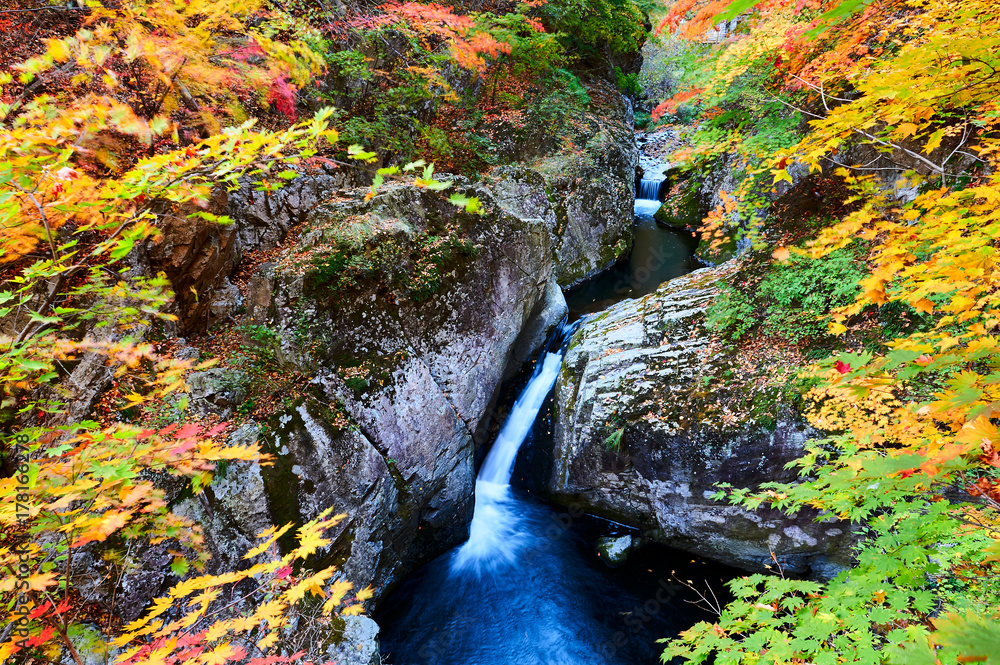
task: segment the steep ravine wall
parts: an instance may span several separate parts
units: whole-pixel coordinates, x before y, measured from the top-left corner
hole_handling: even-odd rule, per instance
[[[256,441],[275,458],[273,465],[235,464],[226,468],[203,498],[175,498],[175,509],[203,524],[214,571],[242,564],[240,557],[267,525],[309,520],[328,506],[346,515],[321,559],[340,564],[340,574],[359,588],[372,585],[376,598],[415,567],[465,539],[473,505],[476,433],[488,422],[504,376],[525,360],[566,312],[560,288],[603,270],[631,248],[633,173],[637,156],[626,105],[616,93],[601,98],[612,102],[577,120],[576,150],[541,156],[532,163],[497,169],[478,183],[452,177],[453,190],[482,200],[482,216],[460,211],[438,194],[407,185],[387,186],[371,201],[329,172],[306,173],[277,195],[238,191],[216,205],[235,219],[235,226],[213,232],[191,227],[177,242],[169,238],[135,252],[136,269],[168,269],[177,291],[190,290],[191,265],[198,265],[197,282],[227,295],[222,307],[210,297],[178,307],[181,332],[227,323],[234,311],[246,310],[242,323],[268,328],[278,341],[274,352],[283,367],[310,377],[308,394],[265,422],[246,421],[232,437],[235,442]],[[156,547],[136,557],[137,569],[122,580],[123,614],[131,620],[172,580]],[[195,377],[194,408],[230,415],[241,398],[232,371],[219,369]],[[229,293],[234,269],[252,250],[276,248],[255,270],[242,292]]]

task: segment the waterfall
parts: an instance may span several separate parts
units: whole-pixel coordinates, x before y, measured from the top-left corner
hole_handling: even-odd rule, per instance
[[[666,178],[661,177],[649,179],[645,178],[641,180],[636,199],[658,201],[660,190]]]
[[[637,190],[634,208],[634,214],[639,218],[648,218],[653,216],[661,206],[659,198],[661,189],[666,179],[661,174],[654,178],[643,178],[640,182]]]
[[[565,343],[577,325],[563,322],[556,331],[543,358],[537,365],[533,375],[518,397],[482,467],[476,482],[474,513],[468,541],[458,549],[452,564],[453,571],[476,570],[514,562],[517,554],[524,544],[526,535],[519,527],[520,522],[518,506],[510,491],[510,481],[518,451],[529,433],[546,398],[553,387],[561,369]]]
[[[382,602],[378,617],[382,655],[400,665],[660,665],[658,639],[685,630],[701,616],[692,614],[693,597],[684,598],[667,587],[670,570],[692,559],[686,555],[678,559],[659,552],[634,553],[622,568],[612,573],[593,552],[596,518],[552,508],[511,484],[520,448],[551,443],[552,432],[539,423],[542,410],[559,376],[566,348],[578,323],[561,324],[532,368],[532,375],[519,392],[476,479],[474,512],[468,540],[412,574]],[[628,258],[579,290],[584,302],[598,310],[610,303],[651,292],[661,283],[686,271],[684,264],[694,248],[675,244],[681,236],[658,226],[652,218],[636,217],[634,246]],[[637,214],[641,205],[659,206],[659,201],[636,199]],[[657,174],[658,164],[646,171]]]

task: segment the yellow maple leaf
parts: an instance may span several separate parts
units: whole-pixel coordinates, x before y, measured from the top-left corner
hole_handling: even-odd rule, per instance
[[[791,176],[786,169],[777,169],[773,171],[774,177],[772,184],[776,184],[781,181],[786,181],[790,184],[794,184]]]
[[[235,657],[239,657],[238,654],[243,651],[229,643],[224,643],[209,652],[202,654],[199,659],[203,665],[223,665],[231,659]]]
[[[305,597],[306,593],[314,595],[323,595],[323,588],[327,580],[332,576],[335,571],[335,567],[330,567],[304,579],[286,591],[284,597],[286,601],[293,604]]]
[[[278,636],[276,632],[270,632],[263,638],[257,642],[258,648],[263,651],[274,644],[277,640]]]
[[[352,583],[343,580],[339,580],[334,582],[330,591],[330,596],[323,607],[324,614],[330,614],[342,601],[347,592],[352,588]]]
[[[942,128],[931,134],[924,149],[924,154],[929,154],[940,145],[946,133],[946,129]]]
[[[35,591],[42,591],[49,587],[58,583],[58,574],[53,572],[33,574],[26,579],[30,590]]]
[[[293,524],[289,523],[274,532],[274,527],[261,533],[261,538],[269,534],[271,536],[264,542],[248,551],[242,558],[248,560],[253,558],[264,552],[283,535],[292,528]]]

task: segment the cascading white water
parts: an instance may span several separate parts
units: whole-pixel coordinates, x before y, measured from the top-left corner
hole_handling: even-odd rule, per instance
[[[659,198],[660,190],[666,179],[662,177],[641,180],[637,191],[634,209],[635,215],[639,217],[648,217],[654,215],[661,205]]]
[[[666,179],[662,177],[651,179],[642,179],[637,193],[636,199],[651,200],[658,200],[660,188]]]
[[[453,571],[479,570],[514,561],[525,540],[525,535],[519,527],[518,505],[510,492],[510,481],[518,451],[528,434],[547,396],[552,389],[561,369],[563,353],[559,347],[553,352],[548,352],[521,393],[487,457],[477,479],[475,493],[475,505],[469,540],[458,549],[452,564]],[[563,324],[557,333],[557,337],[564,335],[569,328],[568,324]]]

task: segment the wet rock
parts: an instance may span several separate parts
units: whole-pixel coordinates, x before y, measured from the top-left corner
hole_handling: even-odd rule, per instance
[[[195,347],[182,345],[177,348],[174,354],[174,357],[180,360],[198,361],[200,358],[200,351]]]
[[[639,158],[631,123],[627,122],[631,107],[619,94],[606,96],[603,116],[586,118],[577,126],[581,133],[576,139],[583,147],[576,153],[557,155],[542,161],[533,167],[545,175],[556,213],[556,279],[564,289],[578,284],[606,269],[630,250],[634,239],[633,232],[635,188],[635,171]]]
[[[730,399],[753,400],[752,388],[732,387],[704,388],[732,365],[728,350],[716,345],[703,327],[704,309],[716,293],[716,281],[737,265],[731,262],[717,269],[704,269],[671,281],[644,299],[622,301],[586,323],[573,337],[556,390],[554,443],[548,489],[555,501],[581,503],[589,511],[641,529],[650,539],[749,570],[767,570],[773,553],[788,572],[828,576],[848,561],[849,531],[841,524],[815,522],[816,515],[804,511],[793,517],[771,510],[748,511],[712,499],[718,483],[754,488],[767,481],[793,481],[795,475],[783,466],[800,455],[805,442],[815,434],[792,408],[779,404],[772,422],[735,416],[720,405]]]
[[[530,140],[523,146],[509,149],[522,158],[524,165],[498,167],[489,174],[498,205],[515,216],[543,221],[552,235],[556,281],[564,289],[580,283],[611,266],[631,249],[633,241],[633,221],[634,183],[639,154],[634,140],[631,104],[609,84],[595,80],[590,91],[591,109],[574,117],[564,128],[560,141],[572,144],[572,149],[555,149],[544,141]],[[498,136],[510,133],[498,130]]]
[[[220,286],[216,288],[208,295],[210,299],[209,308],[209,320],[214,325],[222,324],[232,319],[243,304],[243,298],[239,289],[226,278],[222,282]]]
[[[634,548],[633,536],[629,535],[621,536],[609,536],[598,538],[595,545],[595,550],[602,562],[612,568],[616,568],[624,564]]]
[[[508,364],[509,370],[504,380],[518,370],[522,364],[528,360],[535,351],[541,347],[568,313],[568,305],[561,289],[553,276],[547,284],[544,296],[523,328],[512,349],[512,362]]]
[[[301,224],[296,241],[255,270],[240,301],[224,277],[210,283],[215,294],[213,317],[220,320],[244,305],[250,324],[267,329],[274,363],[312,378],[308,394],[265,423],[249,423],[230,437],[230,444],[256,442],[275,459],[272,467],[240,462],[219,470],[212,486],[198,497],[175,499],[175,510],[202,525],[213,571],[234,567],[267,526],[309,520],[330,506],[347,516],[331,534],[334,542],[320,555],[358,588],[372,585],[377,598],[409,571],[465,539],[473,506],[476,448],[484,443],[473,436],[489,418],[505,373],[533,352],[567,311],[556,272],[567,207],[584,210],[587,197],[604,196],[608,160],[630,164],[631,133],[603,133],[593,144],[586,171],[573,171],[578,181],[554,193],[549,175],[533,168],[503,170],[479,185],[452,176],[454,191],[481,198],[483,215],[466,214],[438,194],[410,186],[385,186],[374,200],[364,201],[365,190],[341,191],[336,203],[322,203],[339,183],[323,174],[306,175],[287,195],[258,198],[241,190],[228,199],[238,239],[234,257],[252,247],[272,247],[283,241],[292,225]],[[218,368],[189,376],[193,410],[228,418],[245,397],[249,377]],[[612,260],[627,242],[608,250],[601,234],[574,222],[579,243],[601,245],[580,264],[587,273]],[[163,564],[156,576],[131,582],[139,609],[168,584]],[[612,187],[618,199],[615,225],[631,230],[631,163],[625,185]],[[628,146],[615,152],[606,141],[623,140]]]
[[[150,601],[161,593],[170,573],[170,564],[173,560],[170,543],[162,542],[154,544],[144,541],[130,552],[126,559],[127,569],[120,582],[115,611],[127,622],[139,619]]]

